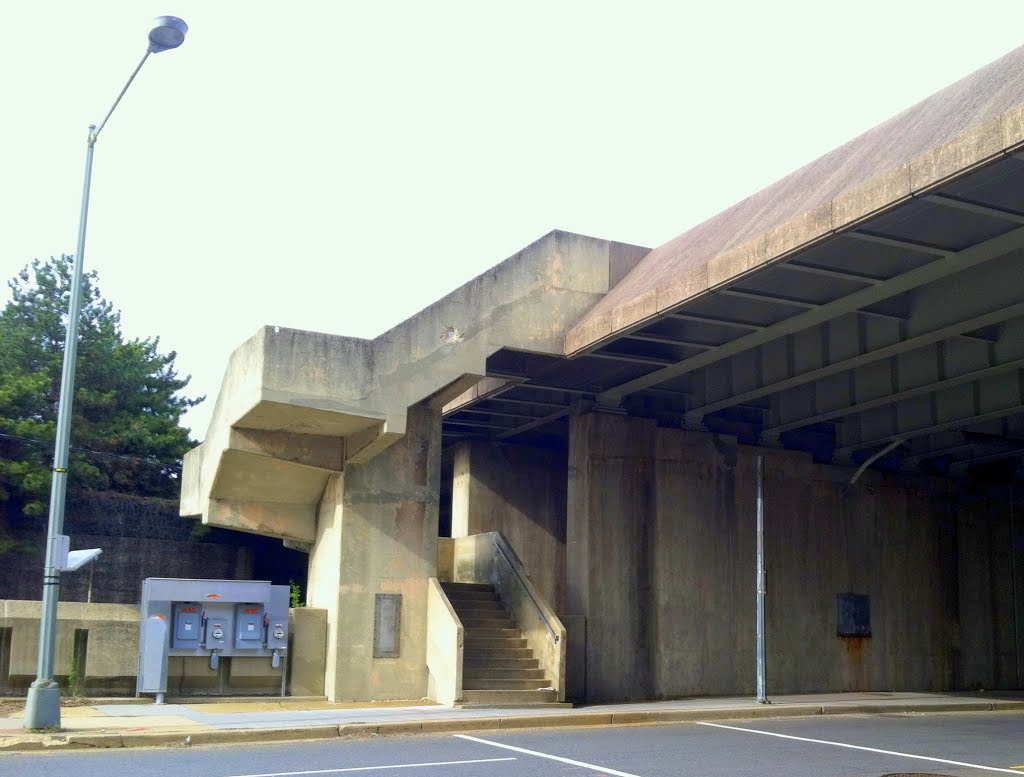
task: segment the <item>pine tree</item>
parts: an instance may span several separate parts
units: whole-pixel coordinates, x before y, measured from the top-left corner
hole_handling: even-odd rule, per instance
[[[160,354],[158,338],[126,340],[120,330],[120,313],[100,295],[95,271],[83,276],[69,470],[69,492],[90,489],[169,498],[178,497],[181,458],[194,443],[179,422],[184,411],[204,400],[180,395],[190,377],[180,378],[174,367],[175,353]],[[13,297],[0,314],[0,501],[12,500],[26,516],[47,514],[66,324],[73,265],[70,255],[43,262],[36,259],[9,282]]]

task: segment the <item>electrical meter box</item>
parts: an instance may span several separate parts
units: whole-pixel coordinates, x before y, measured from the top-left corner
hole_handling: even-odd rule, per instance
[[[241,649],[250,648],[258,646],[262,647],[266,639],[263,604],[258,603],[244,603],[235,606],[235,621],[236,625],[235,638],[235,647]]]
[[[178,649],[195,649],[199,647],[201,636],[201,619],[202,605],[194,602],[175,604],[174,609],[173,627],[174,629],[171,641],[171,647]]]
[[[140,649],[137,693],[156,693],[158,702],[162,702],[167,683],[167,663],[170,656],[204,657],[212,669],[218,668],[221,657],[245,656],[267,658],[272,668],[282,670],[281,693],[283,697],[286,684],[290,590],[288,586],[275,586],[266,581],[236,581],[162,578],[150,578],[143,581],[141,606]]]

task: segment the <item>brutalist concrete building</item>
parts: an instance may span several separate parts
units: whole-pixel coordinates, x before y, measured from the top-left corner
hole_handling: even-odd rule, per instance
[[[266,327],[238,348],[229,363],[206,440],[186,458],[182,513],[208,524],[277,537],[309,551],[309,606],[326,611],[325,660],[309,662],[331,700],[432,698],[468,704],[616,700],[754,693],[757,661],[757,512],[762,510],[767,679],[771,692],[1021,688],[1024,681],[1024,525],[1020,468],[1024,447],[1024,47],[993,63],[661,246],[650,248],[554,231],[374,340]]]

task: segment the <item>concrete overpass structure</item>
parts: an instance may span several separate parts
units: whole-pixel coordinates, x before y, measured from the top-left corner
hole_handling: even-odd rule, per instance
[[[1024,47],[931,97],[654,250],[555,231],[374,340],[266,327],[238,349],[229,364],[205,442],[186,457],[181,513],[214,525],[275,536],[310,549],[310,604],[328,610],[327,693],[332,699],[463,698],[463,648],[471,642],[433,579],[496,583],[559,697],[598,700],[751,693],[754,686],[754,459],[764,456],[769,689],[778,692],[1021,688],[1024,683],[1024,523],[1018,513],[1024,427]],[[837,636],[837,618],[850,593],[870,597],[869,636]],[[382,656],[380,594],[401,595],[399,651]],[[517,579],[518,555],[530,580]]]

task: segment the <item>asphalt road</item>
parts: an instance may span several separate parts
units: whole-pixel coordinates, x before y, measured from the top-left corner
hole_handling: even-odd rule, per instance
[[[7,777],[112,777],[117,774],[135,777],[297,777],[301,775],[353,775],[411,777],[501,777],[614,775],[618,777],[749,777],[874,777],[897,773],[923,773],[962,776],[1024,774],[1024,713],[841,716],[669,725],[598,727],[438,736],[394,737],[269,745],[12,754],[0,755],[0,775]]]

